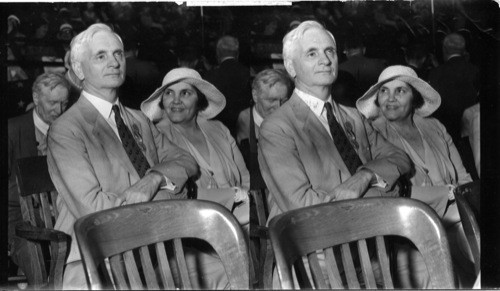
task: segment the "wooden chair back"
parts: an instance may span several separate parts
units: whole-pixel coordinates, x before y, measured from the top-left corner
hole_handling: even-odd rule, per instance
[[[49,175],[46,156],[38,156],[17,159],[17,175],[16,177],[19,189],[21,210],[23,218],[23,222],[16,226],[16,235],[27,240],[28,240],[28,248],[36,270],[34,275],[35,277],[34,287],[39,288],[45,287],[57,289],[62,287],[62,277],[65,260],[69,250],[70,236],[62,232],[53,229],[58,216],[58,211],[56,205],[57,197],[57,193]]]
[[[270,236],[274,249],[279,277],[283,289],[297,289],[292,276],[292,265],[301,288],[314,288],[323,289],[340,288],[359,289],[394,288],[387,249],[384,237],[389,236],[403,237],[409,239],[422,254],[430,276],[430,280],[433,288],[454,288],[454,282],[449,247],[445,231],[436,213],[428,206],[420,201],[404,198],[382,198],[378,197],[342,201],[317,205],[291,211],[277,216],[270,221]],[[379,286],[376,281],[371,262],[369,250],[373,250],[380,265]],[[310,270],[310,281],[302,261],[307,260]],[[321,266],[318,257],[318,250],[324,255],[324,266]]]
[[[471,195],[470,199],[476,199],[472,197],[479,197],[480,190],[479,181],[473,182],[460,186],[455,189],[455,197],[459,213],[466,238],[474,259],[475,276],[479,275],[481,264],[480,266],[481,256],[480,229],[476,215],[476,213],[471,206],[470,200],[466,200],[466,195]]]
[[[90,289],[177,289],[191,289],[197,286],[190,282],[181,238],[196,238],[208,242],[219,256],[224,267],[232,289],[249,289],[249,268],[248,247],[238,222],[234,216],[224,207],[214,202],[197,200],[161,200],[124,206],[94,213],[78,219],[74,226]],[[181,282],[175,282],[172,272],[174,268],[179,272]],[[171,260],[166,255],[172,253],[175,258],[175,264],[170,264]]]

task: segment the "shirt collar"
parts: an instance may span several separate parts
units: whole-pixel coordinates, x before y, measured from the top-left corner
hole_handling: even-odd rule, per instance
[[[325,103],[329,103],[333,105],[332,99],[331,95],[328,97],[326,102],[312,95],[306,93],[296,88],[294,90],[295,92],[306,104],[313,112],[316,116],[321,116],[322,113],[324,109]]]
[[[255,105],[252,110],[253,117],[255,125],[258,125],[256,126],[260,127],[264,119],[263,118],[258,112],[255,107]]]
[[[114,104],[107,101],[103,99],[89,93],[85,91],[82,91],[82,94],[98,111],[106,120],[110,118],[111,116],[112,110],[112,106],[116,104],[120,104],[118,98]]]
[[[33,115],[35,127],[40,130],[40,132],[44,134],[46,136],[49,128],[49,125],[40,118],[37,113],[36,110],[33,110]]]

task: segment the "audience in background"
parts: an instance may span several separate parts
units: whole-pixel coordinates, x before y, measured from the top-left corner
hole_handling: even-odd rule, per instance
[[[442,103],[439,109],[432,115],[443,123],[454,142],[464,162],[468,172],[472,174],[473,179],[477,179],[477,173],[473,161],[473,155],[468,140],[461,138],[461,121],[465,109],[472,106],[478,102],[479,90],[481,82],[480,77],[480,72],[477,66],[471,63],[466,49],[466,43],[464,37],[457,33],[451,33],[444,38],[442,45],[443,59],[445,62],[429,72],[429,83],[441,94]]]
[[[462,117],[461,134],[462,138],[468,138],[473,155],[475,167],[479,178],[480,178],[480,147],[480,110],[480,102],[466,109]]]
[[[378,59],[366,57],[366,48],[360,35],[354,35],[347,39],[344,44],[344,53],[347,58],[347,60],[339,64],[339,70],[348,72],[354,77],[359,87],[360,92],[365,92],[377,79],[379,75],[386,66],[386,62],[382,59]]]
[[[219,120],[229,129],[232,136],[236,138],[237,132],[237,124],[238,114],[249,105],[251,99],[250,86],[250,69],[238,61],[239,53],[239,43],[238,39],[232,36],[226,35],[219,39],[216,46],[216,53],[219,66],[212,70],[206,72],[204,78],[218,88],[226,98],[226,106],[222,112],[215,118]]]

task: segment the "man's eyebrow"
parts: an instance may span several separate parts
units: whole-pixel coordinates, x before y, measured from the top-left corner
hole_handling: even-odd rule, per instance
[[[309,48],[304,52],[306,53],[313,52],[311,51],[315,51],[319,50],[315,47],[311,47]]]

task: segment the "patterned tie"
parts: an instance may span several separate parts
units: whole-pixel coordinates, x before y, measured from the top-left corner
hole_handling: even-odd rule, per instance
[[[117,126],[120,138],[121,138],[122,144],[137,172],[141,178],[143,177],[150,166],[146,158],[136,142],[130,131],[123,121],[120,112],[118,105],[113,105],[112,109],[115,115],[115,119]]]
[[[327,111],[327,117],[331,133],[334,143],[344,162],[352,175],[356,173],[357,168],[361,166],[362,163],[359,157],[339,123],[336,120],[333,114],[332,106],[329,102],[325,103],[325,107]]]

